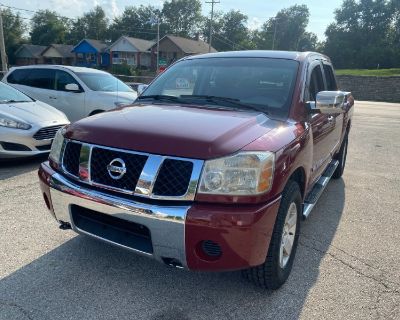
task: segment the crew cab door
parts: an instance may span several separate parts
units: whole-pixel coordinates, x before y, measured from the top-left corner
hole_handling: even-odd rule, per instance
[[[312,114],[310,117],[310,123],[313,135],[313,159],[311,177],[312,182],[319,178],[331,160],[332,156],[332,151],[335,147],[336,125],[336,118],[334,115],[326,114],[322,114]],[[312,103],[315,103],[317,94],[318,92],[327,90],[322,65],[320,61],[315,61],[310,64],[308,73],[306,99]]]

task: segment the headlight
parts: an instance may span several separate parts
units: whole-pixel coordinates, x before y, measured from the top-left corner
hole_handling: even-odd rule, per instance
[[[53,161],[58,164],[60,163],[61,154],[64,140],[64,136],[65,128],[62,128],[58,130],[53,141],[50,154],[49,153],[49,158]]]
[[[30,124],[23,122],[20,121],[11,117],[1,114],[0,115],[0,126],[11,128],[19,129],[28,130],[32,127]]]
[[[199,189],[199,193],[225,195],[255,195],[269,191],[272,186],[272,181],[274,172],[275,158],[274,153],[268,152],[241,152],[235,155],[218,159],[206,161],[202,175]]]

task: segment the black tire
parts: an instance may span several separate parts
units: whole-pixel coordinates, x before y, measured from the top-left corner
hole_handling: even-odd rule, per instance
[[[339,161],[339,164],[332,176],[333,179],[338,179],[342,177],[345,168],[347,156],[348,141],[348,137],[347,132],[344,138],[340,149],[338,154],[336,155],[335,159]]]
[[[257,285],[267,289],[273,290],[277,289],[283,285],[289,276],[292,268],[298,243],[298,239],[300,231],[300,225],[302,205],[302,199],[299,185],[294,181],[289,180],[283,192],[281,202],[277,216],[266,259],[262,265],[250,268],[242,271],[243,276],[251,282]],[[282,269],[280,264],[280,251],[284,226],[286,217],[289,213],[289,209],[292,203],[295,203],[297,211],[296,230],[292,249],[286,264]]]

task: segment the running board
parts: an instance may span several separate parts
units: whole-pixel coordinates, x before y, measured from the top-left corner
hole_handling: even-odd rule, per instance
[[[321,177],[319,179],[316,183],[311,191],[307,196],[304,202],[303,217],[305,220],[309,216],[312,210],[316,204],[319,198],[325,189],[332,176],[339,164],[339,161],[335,160],[332,160],[332,161],[328,166]]]

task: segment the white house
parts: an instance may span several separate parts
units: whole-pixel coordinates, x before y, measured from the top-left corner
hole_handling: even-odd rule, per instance
[[[110,51],[111,61],[112,65],[126,64],[131,66],[144,67],[150,68],[152,64],[152,55],[151,48],[155,42],[146,40],[124,36],[122,36],[107,49]]]

